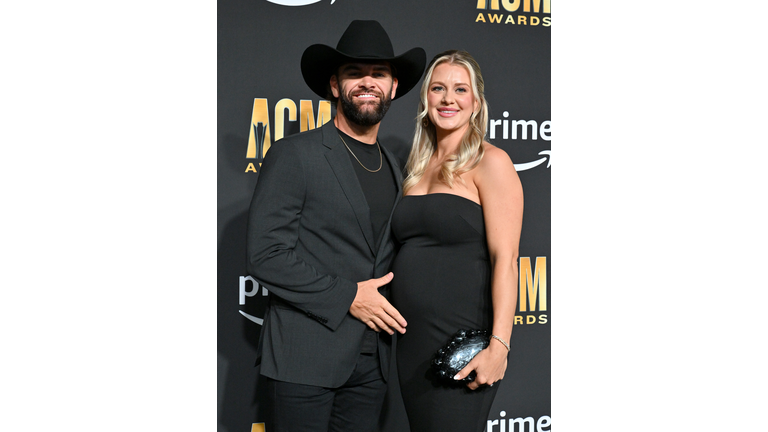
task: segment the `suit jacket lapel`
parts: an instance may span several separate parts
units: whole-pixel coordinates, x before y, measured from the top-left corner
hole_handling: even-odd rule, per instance
[[[384,155],[388,160],[396,182],[397,192],[397,200],[399,200],[402,194],[402,185],[403,179],[401,170],[404,168],[400,167],[397,158],[387,149],[383,146],[381,146],[382,151]]]
[[[403,179],[401,169],[397,160],[392,153],[383,146],[380,146],[385,157],[387,158],[395,180],[397,191],[395,201],[391,210],[388,221],[381,233],[382,239],[379,243],[379,250],[376,255],[378,264],[378,259],[382,259],[387,255],[383,252],[386,247],[389,247],[387,241],[382,241],[391,235],[391,222],[394,211],[402,197],[402,187]]]
[[[372,253],[376,255],[375,246],[375,242],[370,215],[370,211],[363,191],[349,159],[348,151],[342,143],[337,131],[334,122],[330,121],[322,128],[323,136],[323,144],[330,149],[325,156],[333,171],[357,218],[359,226]]]

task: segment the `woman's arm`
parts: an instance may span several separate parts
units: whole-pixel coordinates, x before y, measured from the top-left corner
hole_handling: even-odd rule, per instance
[[[483,208],[487,241],[491,263],[491,286],[493,309],[492,334],[509,343],[513,327],[518,295],[518,252],[523,212],[523,193],[521,184],[512,162],[507,153],[503,150],[487,144],[485,154],[473,177]],[[457,375],[457,379],[461,379],[474,369],[478,377],[467,386],[473,390],[484,384],[491,384],[503,378],[506,369],[508,352],[507,347],[495,338],[491,338],[488,348],[482,351]]]

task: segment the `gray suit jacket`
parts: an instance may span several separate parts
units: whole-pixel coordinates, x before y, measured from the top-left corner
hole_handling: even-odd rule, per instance
[[[271,292],[259,342],[258,354],[261,358],[261,374],[277,380],[328,387],[337,387],[343,384],[353,372],[367,326],[350,314],[349,309],[356,295],[358,282],[383,276],[389,271],[395,250],[388,222],[376,251],[368,204],[346,150],[332,121],[321,127],[274,142],[264,159],[249,211],[247,240],[248,272]],[[382,331],[379,338],[379,353],[384,377],[388,377],[391,337]],[[397,201],[402,195],[402,177],[396,158],[382,146],[382,151],[392,167],[397,186]],[[379,290],[386,296],[388,287]]]

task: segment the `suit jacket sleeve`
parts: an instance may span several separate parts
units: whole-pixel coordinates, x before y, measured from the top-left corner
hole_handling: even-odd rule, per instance
[[[291,141],[273,143],[263,162],[249,211],[247,240],[248,270],[260,283],[267,285],[270,291],[293,306],[305,312],[310,317],[335,330],[347,313],[357,293],[357,283],[340,277],[320,273],[293,250],[298,240],[300,222],[306,189],[305,176],[298,150]]]

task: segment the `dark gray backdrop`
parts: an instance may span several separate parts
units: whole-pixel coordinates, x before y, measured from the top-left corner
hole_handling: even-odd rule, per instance
[[[483,0],[418,1],[326,0],[303,6],[287,6],[264,0],[219,0],[218,9],[218,417],[219,431],[250,432],[254,423],[264,422],[265,402],[254,362],[260,327],[255,321],[262,316],[265,303],[261,290],[245,277],[245,236],[247,209],[258,175],[260,157],[246,158],[250,133],[262,134],[263,126],[251,124],[255,99],[267,99],[270,139],[275,139],[275,104],[284,98],[292,100],[299,115],[301,100],[311,101],[316,121],[319,99],[302,80],[299,64],[304,49],[315,42],[335,46],[342,32],[352,19],[377,19],[389,33],[397,55],[417,45],[426,49],[428,59],[447,49],[464,49],[471,53],[482,67],[495,134],[487,137],[491,143],[507,150],[518,169],[525,193],[525,209],[520,251],[521,260],[530,259],[532,272],[538,271],[538,296],[546,295],[546,302],[532,307],[519,305],[518,315],[524,324],[516,325],[511,342],[512,350],[508,369],[489,417],[489,432],[502,430],[499,422],[507,422],[504,431],[550,431],[550,334],[551,314],[550,193],[551,146],[550,101],[550,38],[551,20],[547,2],[541,2],[537,13],[534,0],[528,13],[522,0],[517,10],[508,11],[500,1],[496,11],[492,0],[482,9]],[[394,102],[380,129],[381,142],[403,159],[407,157],[418,97],[418,87]],[[392,380],[380,426],[382,432],[408,432],[396,380]],[[299,132],[299,121],[285,119],[285,136]],[[526,137],[518,125],[515,140],[510,129],[513,120],[528,122]],[[509,133],[505,139],[501,131],[505,124]],[[523,280],[521,290],[532,288]],[[533,121],[538,135],[533,138]]]

